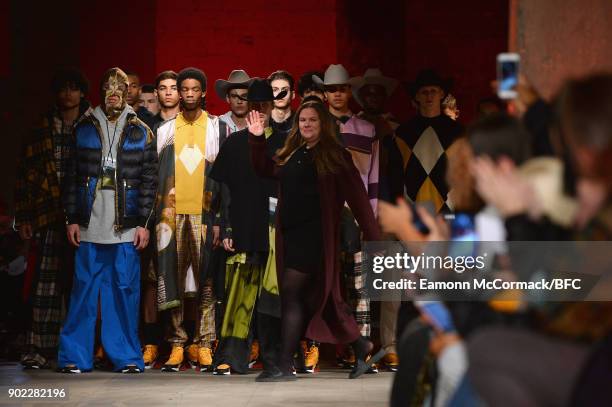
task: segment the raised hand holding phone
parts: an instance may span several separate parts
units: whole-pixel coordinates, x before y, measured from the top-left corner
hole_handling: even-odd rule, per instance
[[[516,88],[519,81],[519,74],[520,56],[516,53],[502,53],[497,55],[497,85],[498,87],[497,92],[499,99],[515,99],[517,96]]]

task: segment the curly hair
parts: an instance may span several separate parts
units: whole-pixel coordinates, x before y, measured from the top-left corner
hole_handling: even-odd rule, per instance
[[[177,87],[180,89],[182,82],[187,79],[194,79],[199,81],[201,85],[202,90],[206,90],[207,84],[207,78],[204,72],[197,68],[189,67],[184,69],[179,72],[176,79],[177,81]]]
[[[57,70],[54,74],[51,81],[51,90],[55,95],[61,90],[67,87],[78,89],[85,95],[89,92],[89,82],[79,69],[71,67],[64,67]]]
[[[180,71],[177,76],[177,87],[180,93],[181,86],[183,81],[187,79],[194,79],[200,82],[201,87],[203,92],[207,91],[206,90],[207,84],[207,78],[204,72],[197,68],[192,67],[188,67]],[[204,96],[201,100],[201,107],[204,111],[206,108],[206,97]]]

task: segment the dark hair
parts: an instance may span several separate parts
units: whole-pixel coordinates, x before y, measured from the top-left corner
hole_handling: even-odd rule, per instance
[[[135,72],[131,70],[123,70],[124,73],[128,76],[134,76],[139,78],[140,80],[140,76]]]
[[[301,104],[307,103],[310,102],[324,103],[324,101],[320,98],[317,96],[313,95],[309,95],[309,96],[304,97],[301,102]]]
[[[178,76],[179,75],[175,72],[171,70],[167,70],[158,74],[158,75],[155,80],[155,86],[156,90],[158,88],[161,81],[168,79],[172,79],[176,81]]]
[[[155,89],[155,86],[152,84],[143,84],[141,87],[141,93],[154,93]]]
[[[65,67],[57,70],[54,74],[51,81],[51,89],[54,95],[64,88],[69,87],[79,89],[83,94],[87,94],[89,90],[89,82],[85,77],[78,69],[70,67]]]
[[[298,93],[302,98],[306,91],[319,91],[323,93],[323,89],[311,79],[314,74],[322,80],[323,80],[323,73],[316,71],[308,71],[299,78],[297,86],[298,90]]]
[[[201,70],[193,67],[189,67],[180,71],[177,76],[177,87],[180,93],[181,86],[183,81],[187,79],[194,79],[200,82],[201,87],[203,92],[206,91],[207,81],[206,74]],[[204,111],[206,108],[206,96],[202,97],[200,106]]]
[[[283,147],[277,152],[280,165],[284,165],[289,159],[295,150],[302,146],[305,143],[299,131],[299,120],[301,112],[305,109],[309,108],[314,109],[317,113],[321,124],[320,131],[321,129],[320,139],[312,150],[314,163],[318,174],[337,173],[339,169],[348,165],[344,153],[344,148],[338,139],[336,130],[337,130],[335,121],[322,102],[314,102],[301,103],[295,114],[293,126],[287,138]]]
[[[495,113],[486,116],[478,120],[467,129],[467,136],[475,156],[483,155],[487,155],[496,160],[502,156],[506,156],[513,160],[515,164],[521,164],[529,158],[531,153],[531,143],[529,134],[524,128],[519,120],[513,117],[500,113]]]
[[[492,97],[486,97],[479,100],[477,104],[477,110],[479,115],[483,115],[486,113],[482,111],[482,106],[486,104],[494,105],[498,110],[500,112],[504,111],[504,103],[502,100],[495,96],[490,96]]]
[[[194,79],[199,81],[201,85],[203,91],[205,91],[207,86],[207,79],[205,73],[201,70],[193,67],[189,67],[180,71],[177,76],[177,87],[180,89],[183,81],[187,79]]]
[[[581,79],[571,80],[564,85],[557,99],[556,106],[556,113],[558,126],[564,136],[570,141],[596,151],[602,152],[612,150],[612,74],[606,73],[599,73]]]
[[[284,70],[277,70],[269,75],[268,79],[270,83],[275,80],[281,79],[282,80],[286,80],[289,84],[290,91],[294,89],[294,80],[291,74],[288,72]]]

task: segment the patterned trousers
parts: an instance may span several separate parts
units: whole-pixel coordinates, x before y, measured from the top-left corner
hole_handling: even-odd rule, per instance
[[[371,320],[370,299],[366,284],[366,273],[363,272],[362,263],[362,251],[354,254],[348,253],[343,253],[342,258],[342,267],[346,286],[348,303],[353,311],[353,314],[358,325],[362,336],[369,337],[371,334]]]
[[[65,312],[65,298],[69,291],[69,278],[72,274],[73,264],[70,257],[71,251],[67,243],[64,228],[60,226],[54,229],[46,229],[36,234],[40,253],[36,271],[35,284],[31,300],[32,306],[32,323],[31,328],[27,333],[26,344],[45,357],[51,357],[56,355],[59,337],[60,328]]]
[[[362,265],[361,238],[361,231],[352,213],[347,206],[342,209],[340,223],[341,228],[340,239],[341,263],[345,285],[347,302],[351,307],[362,336],[370,337],[371,332],[371,321],[370,300],[366,282],[366,273],[363,272]]]
[[[201,258],[201,251],[203,247],[203,236],[206,232],[201,221],[201,215],[192,215],[176,214],[176,221],[177,265],[179,278],[184,278],[185,296],[198,296],[198,315],[193,342],[205,346],[210,346],[216,338],[215,325],[215,300],[212,280],[208,279],[202,284],[196,280],[200,274]],[[170,310],[170,322],[166,338],[174,346],[184,346],[188,339],[188,335],[184,327],[184,301],[181,301],[181,305]]]

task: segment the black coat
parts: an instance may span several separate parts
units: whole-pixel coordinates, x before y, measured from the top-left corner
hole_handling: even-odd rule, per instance
[[[120,136],[117,153],[115,197],[116,203],[115,226],[120,229],[139,226],[146,227],[152,214],[157,188],[157,153],[151,130],[133,113],[128,113],[127,122]],[[67,223],[88,226],[95,197],[97,184],[102,175],[102,132],[98,120],[92,115],[87,115],[75,127],[71,148],[71,159],[68,163],[63,196],[63,200]]]

